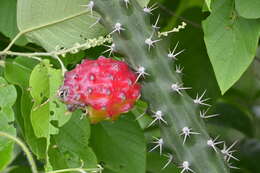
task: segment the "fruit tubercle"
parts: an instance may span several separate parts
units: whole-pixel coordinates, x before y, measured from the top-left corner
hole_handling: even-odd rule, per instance
[[[77,65],[72,71],[66,72],[65,76],[64,83],[59,90],[59,96],[62,101],[66,103],[69,111],[73,111],[78,108],[83,109],[88,109],[88,114],[91,122],[96,123],[103,120],[116,120],[119,115],[128,111],[132,108],[136,100],[138,100],[140,96],[141,86],[136,82],[137,78],[137,74],[129,68],[129,67],[125,62],[101,56],[96,60],[91,60],[85,59],[82,63]]]
[[[161,121],[159,125],[161,129],[164,148],[168,148],[182,169],[182,172],[211,173],[228,173],[229,171],[221,153],[217,148],[215,152],[206,142],[211,138],[208,133],[205,124],[199,115],[199,104],[203,104],[202,98],[194,99],[190,98],[184,91],[180,90],[176,91],[177,86],[183,84],[179,75],[180,70],[176,72],[173,68],[175,61],[167,56],[169,46],[156,35],[158,27],[150,25],[149,19],[150,13],[140,7],[136,0],[124,1],[126,0],[94,0],[93,10],[99,13],[102,17],[100,21],[112,36],[114,41],[113,50],[124,55],[125,59],[134,69],[138,70],[142,69],[142,76],[146,77],[142,80],[142,98],[149,103],[151,111],[154,115],[155,120],[153,126],[157,121]]]

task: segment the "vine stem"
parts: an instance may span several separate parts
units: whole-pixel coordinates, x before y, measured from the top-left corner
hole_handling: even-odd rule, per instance
[[[80,50],[83,49],[87,49],[93,47],[102,45],[107,42],[110,43],[112,42],[112,39],[110,35],[105,36],[107,37],[101,37],[97,39],[88,39],[85,43],[81,44],[75,44],[75,46],[71,47],[72,48],[58,50],[49,52],[14,52],[9,50],[5,51],[0,51],[0,56],[2,55],[21,56],[36,59],[40,61],[41,61],[41,58],[38,57],[45,56],[52,57],[56,59],[60,64],[62,70],[63,76],[67,70],[63,63],[59,57],[59,55],[64,56],[68,53],[76,53]]]
[[[62,72],[63,77],[64,76],[66,71],[67,71],[66,67],[65,66],[57,54],[53,54],[52,56],[56,59],[57,59],[61,66]]]
[[[106,37],[99,40],[88,39],[86,42],[86,43],[76,45],[72,47],[71,48],[54,51],[48,52],[30,52],[28,53],[24,52],[20,52],[6,51],[0,51],[0,56],[3,55],[20,56],[32,57],[35,56],[51,56],[55,54],[58,55],[63,55],[67,53],[73,53],[73,52],[78,50],[81,49],[93,47],[93,46],[90,45],[94,45],[94,42],[97,42],[95,46],[100,45],[102,45],[107,42],[110,43],[113,41],[110,35],[107,35]]]
[[[25,153],[31,168],[32,172],[33,173],[38,173],[36,165],[32,155],[30,151],[24,143],[19,139],[18,138],[8,134],[9,133],[7,133],[0,131],[0,136],[6,137],[7,138],[13,141],[19,145]]]
[[[100,172],[104,169],[101,167],[97,168],[74,168],[64,169],[52,171],[46,172],[47,173],[60,173],[73,171],[77,171],[81,173],[84,173],[85,171],[96,172]]]
[[[67,20],[89,13],[89,11],[84,11],[80,12],[62,19],[58,20],[45,24],[37,26],[30,28],[24,30],[19,32],[9,44],[3,51],[0,51],[0,56],[3,55],[17,55],[26,56],[31,58],[35,58],[37,56],[51,56],[58,60],[61,66],[63,73],[63,75],[66,71],[66,69],[63,63],[60,59],[57,54],[52,52],[53,53],[23,53],[13,52],[9,51],[10,49],[14,44],[21,36],[25,34],[33,31],[38,30],[47,26],[49,26],[66,21]]]

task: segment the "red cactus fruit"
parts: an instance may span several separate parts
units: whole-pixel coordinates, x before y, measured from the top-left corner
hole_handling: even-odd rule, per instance
[[[88,105],[88,111],[90,118],[91,122],[95,123],[104,119],[110,119],[115,120],[120,114],[128,111],[132,108],[134,103],[140,96],[140,92],[141,86],[136,82],[137,76],[129,67],[125,62],[103,57],[102,56],[95,60],[85,60],[74,69],[72,71],[66,72],[63,86],[59,89],[59,95],[62,101],[67,104],[70,111],[73,111],[78,108],[84,108]]]

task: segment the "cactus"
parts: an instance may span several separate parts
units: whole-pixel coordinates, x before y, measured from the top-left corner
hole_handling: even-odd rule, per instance
[[[154,25],[150,25],[149,16],[153,9],[146,7],[143,10],[135,0],[96,0],[91,2],[88,6],[91,11],[95,11],[101,15],[101,22],[113,37],[114,43],[110,48],[111,52],[115,51],[122,54],[130,65],[139,73],[139,77],[144,76],[142,83],[142,98],[149,103],[151,112],[153,112],[154,119],[150,125],[153,125],[158,122],[161,130],[162,138],[155,142],[159,147],[163,146],[171,151],[169,156],[173,156],[174,160],[182,170],[181,172],[212,173],[225,173],[229,172],[228,164],[224,161],[232,156],[229,150],[221,151],[215,147],[221,143],[210,137],[203,122],[203,118],[207,118],[204,111],[199,112],[199,107],[209,106],[203,98],[205,92],[200,96],[198,95],[194,100],[183,91],[190,88],[183,87],[180,74],[180,69],[174,70],[173,68],[175,64],[174,59],[175,58],[174,51],[169,53],[167,51],[169,47],[157,34],[158,26]]]

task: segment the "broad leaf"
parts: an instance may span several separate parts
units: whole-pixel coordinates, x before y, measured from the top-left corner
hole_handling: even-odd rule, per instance
[[[52,68],[48,60],[44,60],[44,61],[36,66],[33,70],[30,77],[30,92],[33,99],[34,103],[31,113],[31,119],[33,128],[36,136],[41,137],[49,138],[51,134],[58,134],[58,127],[60,127],[66,123],[69,120],[70,116],[64,114],[67,110],[65,105],[60,102],[57,97],[57,92],[59,88],[62,84],[63,79],[61,70],[59,70]]]
[[[12,109],[12,107],[15,102],[17,96],[15,87],[13,85],[9,85],[5,80],[4,78],[0,77],[0,131],[6,133],[10,134],[8,135],[16,136],[16,130],[13,125],[14,121],[14,113]],[[13,141],[7,138],[0,136],[0,159],[1,157],[0,166],[0,170],[4,169],[7,165],[12,159]]]
[[[91,25],[97,21],[97,17],[91,16],[90,11],[84,6],[89,2],[85,0],[22,0],[18,0],[17,9],[17,17],[18,27],[21,32],[26,32],[26,36],[31,40],[36,43],[40,45],[49,51],[54,50],[58,46],[66,48],[74,47],[72,46],[76,43],[84,43],[85,39],[97,37],[104,34],[104,29],[98,24],[90,28]]]
[[[19,32],[17,27],[16,12],[16,6],[17,0],[1,0],[0,3],[0,32],[4,33],[3,34],[11,39],[13,39],[18,33]],[[16,43],[20,45],[25,45],[27,42],[28,41],[24,38],[26,37],[21,37]]]
[[[46,140],[42,138],[40,139],[35,136],[32,126],[31,121],[30,114],[32,106],[32,98],[31,98],[29,90],[28,91],[29,85],[29,80],[31,72],[34,67],[37,63],[35,60],[26,58],[27,57],[18,57],[14,60],[11,60],[7,59],[6,61],[5,74],[6,79],[11,83],[19,86],[22,90],[22,94],[21,98],[17,98],[20,100],[17,100],[20,105],[20,114],[16,113],[16,122],[20,124],[19,125],[23,131],[22,134],[23,134],[26,141],[30,148],[36,156],[40,159],[44,158],[45,156],[46,144]]]
[[[212,3],[212,12],[210,16],[203,22],[204,36],[208,54],[211,62],[219,85],[221,90],[222,94],[226,92],[241,76],[253,60],[256,50],[258,40],[260,23],[256,20],[248,20],[240,17],[236,15],[233,4],[233,0],[219,0]]]
[[[73,168],[80,167],[82,164],[84,168],[95,168],[97,165],[97,160],[95,155],[91,148],[90,149],[88,145],[88,141],[90,136],[90,128],[89,121],[85,118],[81,119],[80,111],[76,111],[78,112],[73,113],[72,118],[64,126],[59,129],[59,134],[51,137],[51,146],[48,151],[49,159],[51,165],[53,170],[69,168]]]
[[[258,0],[235,0],[235,5],[237,12],[238,10],[239,15],[245,18],[249,18],[253,19],[260,18],[260,1]]]
[[[105,34],[104,28],[98,23],[93,26],[96,22],[98,18],[98,14],[91,15],[90,11],[86,6],[90,0],[22,0],[18,0],[17,9],[17,19],[18,27],[21,32],[26,34],[27,38],[31,40],[31,41],[40,45],[49,51],[55,50],[57,47],[64,48],[69,48],[73,47],[77,43],[84,43],[86,39],[95,38]],[[137,0],[143,7],[150,1],[148,0]]]
[[[99,161],[104,164],[105,169],[104,173],[108,172],[115,173],[123,172],[130,173],[144,173],[146,166],[146,150],[145,141],[143,133],[134,118],[127,115],[122,115],[123,117],[118,120],[114,122],[103,122],[92,126],[90,142],[93,149]]]

